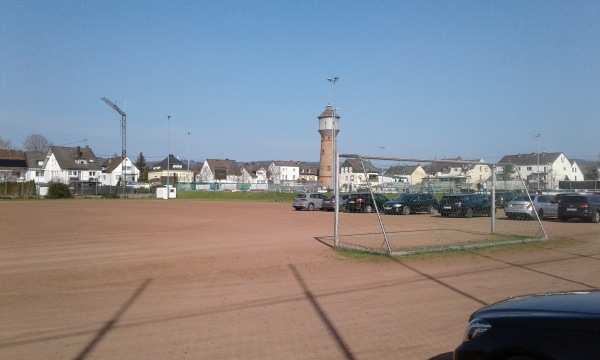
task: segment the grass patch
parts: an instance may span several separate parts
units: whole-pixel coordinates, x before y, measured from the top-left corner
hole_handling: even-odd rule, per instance
[[[364,250],[353,249],[343,248],[335,248],[334,250],[337,254],[341,256],[352,260],[372,262],[383,262],[394,261],[390,255],[377,253],[372,251]]]

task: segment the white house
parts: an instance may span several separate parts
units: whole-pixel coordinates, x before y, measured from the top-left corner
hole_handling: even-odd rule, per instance
[[[120,181],[123,177],[123,162],[121,161],[122,157],[115,156],[107,159],[105,161],[101,166],[102,173],[101,180],[102,185],[106,185],[113,186],[120,185]],[[125,157],[125,179],[126,183],[133,182],[137,182],[139,177],[140,172],[129,157]]]
[[[368,187],[369,186],[376,186],[380,180],[379,175],[380,171],[368,160],[352,159],[347,159],[340,166],[338,181],[340,187],[342,191],[349,192]]]
[[[572,181],[580,181],[584,180],[584,175],[576,162],[570,162],[562,152],[549,153],[541,152],[538,158],[538,153],[507,155],[502,158],[499,162],[502,164],[507,164],[512,165],[512,173],[504,176],[508,178],[516,178],[517,176],[526,181],[531,188],[536,189],[539,181],[539,189],[558,189],[559,181],[569,180]],[[509,170],[505,165],[502,170]]]
[[[286,185],[290,185],[296,183],[300,177],[300,162],[294,161],[274,161],[269,165],[268,169],[271,175],[271,181],[276,184]]]
[[[44,182],[48,183],[53,182],[59,182],[67,184],[71,184],[98,183],[101,175],[101,167],[91,148],[87,147],[73,147],[51,146],[48,150],[42,169],[44,176]]]
[[[242,164],[239,168],[241,173],[242,182],[252,184],[252,187],[258,189],[267,189],[268,185],[268,171],[263,165],[251,163]],[[261,186],[253,186],[255,185],[263,185]]]
[[[215,190],[238,190],[238,184],[243,183],[243,175],[236,161],[227,159],[206,159],[203,164],[199,172],[196,176],[196,183],[210,183],[210,189]]]

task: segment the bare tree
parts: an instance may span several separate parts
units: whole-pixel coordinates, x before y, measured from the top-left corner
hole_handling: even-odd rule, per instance
[[[7,149],[11,147],[11,141],[9,140],[3,139],[5,138],[0,137],[0,149]]]
[[[49,147],[53,145],[47,138],[40,134],[35,133],[28,136],[25,140],[23,144],[25,151],[40,152],[47,152]]]

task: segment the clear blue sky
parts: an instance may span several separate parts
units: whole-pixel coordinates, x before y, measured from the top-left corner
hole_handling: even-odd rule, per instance
[[[535,152],[538,144],[534,134],[541,133],[539,145],[542,151],[563,152],[570,158],[598,160],[600,152],[600,1],[266,1],[52,1],[0,0],[0,136],[19,148],[31,133],[41,133],[56,145],[76,146],[84,138],[98,156],[121,153],[120,116],[99,98],[108,97],[127,111],[127,152],[134,160],[141,151],[151,161],[164,159],[168,151],[186,160],[190,143],[190,159],[225,158],[244,161],[280,159],[318,161],[320,144],[317,117],[334,98],[334,86],[326,79],[337,75],[336,102],[340,116],[339,151],[392,157],[437,158],[461,156],[496,161],[504,155]]]

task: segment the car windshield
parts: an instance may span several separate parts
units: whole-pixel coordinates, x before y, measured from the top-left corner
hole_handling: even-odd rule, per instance
[[[520,195],[516,197],[511,201],[523,201],[528,202],[532,200],[528,197],[530,196],[524,195]]]
[[[393,201],[399,201],[408,200],[410,196],[407,194],[402,194],[393,199]]]

